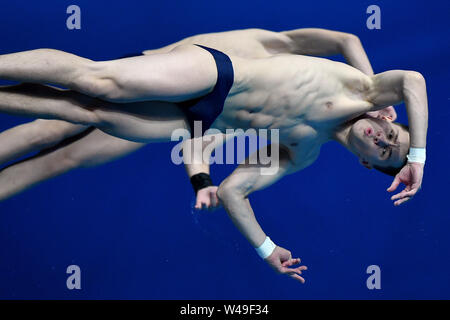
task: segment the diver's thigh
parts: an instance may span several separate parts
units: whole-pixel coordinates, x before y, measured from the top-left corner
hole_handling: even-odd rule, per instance
[[[92,167],[104,164],[116,160],[129,154],[143,147],[145,144],[130,141],[115,137],[105,133],[98,129],[94,129],[86,135],[72,143],[64,147],[59,151],[64,158],[69,160],[68,162],[76,163],[78,167]]]
[[[136,142],[146,143],[163,142],[170,142],[174,130],[181,129],[189,130],[189,125],[185,113],[176,103],[157,101],[146,101],[148,102],[131,103],[124,106],[121,104],[104,104],[104,107],[100,107],[95,110],[101,124],[97,126],[101,130],[116,137]]]
[[[116,102],[125,103],[141,101],[170,101],[177,102],[191,99],[205,95],[212,90],[217,80],[217,69],[215,61],[211,54],[202,48],[190,44],[174,48],[171,52],[139,56],[102,62],[98,62],[99,70],[97,77],[103,79],[110,79],[110,88],[103,99]]]

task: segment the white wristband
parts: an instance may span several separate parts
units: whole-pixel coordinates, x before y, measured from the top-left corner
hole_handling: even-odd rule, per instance
[[[259,247],[255,248],[259,256],[264,259],[271,255],[276,246],[268,236],[267,235],[265,240]]]
[[[409,149],[409,153],[407,156],[408,162],[416,162],[424,164],[426,159],[426,149],[424,148],[411,148]]]

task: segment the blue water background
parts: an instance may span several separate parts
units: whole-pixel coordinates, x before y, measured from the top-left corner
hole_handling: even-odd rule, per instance
[[[278,31],[307,27],[321,27],[353,33],[360,37],[376,73],[396,68],[420,71],[427,79],[429,107],[428,159],[422,189],[412,202],[397,208],[393,206],[386,191],[393,178],[360,167],[356,158],[335,143],[324,145],[319,159],[310,167],[252,195],[249,199],[263,228],[275,242],[301,257],[309,269],[305,274],[308,283],[302,285],[286,277],[275,274],[258,256],[232,224],[223,210],[210,214],[193,215],[191,208],[193,193],[183,168],[170,163],[170,152],[174,143],[150,145],[123,159],[92,169],[77,170],[47,182],[0,204],[0,298],[51,299],[411,299],[450,298],[450,253],[449,154],[450,91],[449,60],[450,3],[446,1],[280,1],[63,1],[5,1],[0,11],[0,54],[38,48],[56,48],[96,60],[112,59],[125,53],[163,46],[194,34],[255,27]],[[66,267],[72,264],[79,265],[82,271],[82,290],[66,289]],[[82,12],[82,30],[66,29],[66,8],[72,4],[80,5]],[[382,30],[366,29],[366,7],[375,3],[381,8]],[[381,290],[368,290],[366,268],[373,263],[381,268]],[[233,165],[213,165],[212,178],[218,183],[234,169]],[[0,131],[30,119],[0,115]],[[403,104],[397,108],[401,122],[406,122],[406,113]]]

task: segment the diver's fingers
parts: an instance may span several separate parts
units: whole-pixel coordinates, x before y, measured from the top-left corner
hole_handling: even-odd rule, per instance
[[[195,209],[200,210],[202,206],[202,205],[201,201],[197,198],[196,203],[194,207]]]
[[[406,190],[406,187],[403,191],[397,194],[392,196],[391,199],[391,200],[395,200],[407,197],[411,197],[415,195],[417,193],[417,189],[410,190]]]
[[[298,274],[302,274],[302,270],[303,271],[307,270],[307,267],[305,266],[300,266],[296,268],[287,268],[288,271],[285,273],[290,273],[290,272]]]
[[[296,268],[282,267],[280,268],[280,272],[286,274],[296,273],[297,274],[301,274],[303,270],[307,270],[307,267],[305,266],[300,266]]]
[[[297,280],[303,284],[305,283],[305,279],[297,274],[293,273],[294,274],[290,274],[289,276],[296,280]]]
[[[397,176],[396,176],[393,181],[391,185],[387,190],[389,192],[391,192],[397,189],[397,188],[401,182],[400,178]]]
[[[296,259],[291,259],[284,262],[282,264],[283,267],[289,267],[296,264],[300,263],[301,259],[299,258],[294,258]]]
[[[412,197],[406,197],[402,199],[395,202],[394,203],[395,206],[398,206],[405,202],[409,201],[411,198]]]
[[[197,200],[195,207],[196,209],[201,210],[205,208],[205,205],[207,208],[208,204],[207,201],[206,201],[200,197],[198,197]]]

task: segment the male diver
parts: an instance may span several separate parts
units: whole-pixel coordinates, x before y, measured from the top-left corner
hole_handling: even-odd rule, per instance
[[[302,55],[282,54],[259,58],[245,58],[233,55],[202,45],[181,44],[166,52],[109,61],[97,62],[57,50],[39,49],[0,56],[0,78],[27,83],[0,89],[0,112],[50,119],[57,119],[94,127],[116,137],[141,142],[169,141],[174,130],[182,128],[192,131],[194,120],[203,121],[203,130],[214,128],[224,132],[228,128],[279,129],[279,144],[280,154],[277,174],[262,176],[259,165],[242,164],[217,188],[217,197],[236,226],[269,265],[279,272],[304,282],[300,275],[306,266],[293,267],[300,259],[293,259],[289,251],[274,244],[261,228],[254,215],[247,197],[253,192],[266,187],[288,174],[296,172],[308,166],[316,160],[324,143],[335,140],[357,156],[363,165],[376,168],[397,175],[388,191],[394,191],[401,182],[406,185],[405,189],[392,197],[397,206],[415,195],[421,185],[424,167],[428,114],[425,81],[419,72],[394,70],[370,76],[349,65],[321,58]],[[389,121],[363,116],[368,112],[374,112],[404,101],[407,111],[410,130]],[[205,172],[194,185],[208,184]],[[65,90],[50,87],[39,83],[50,83],[71,89]]]
[[[96,166],[122,157],[143,147],[146,144],[122,139],[109,135],[94,127],[57,120],[38,119],[32,122],[20,125],[0,133],[0,164],[7,163],[30,153],[40,151],[38,155],[14,164],[0,171],[0,200],[4,200],[41,182],[76,168]],[[297,54],[319,56],[342,55],[349,64],[368,75],[373,75],[373,71],[370,63],[358,37],[352,34],[316,28],[305,28],[282,32],[275,32],[259,29],[248,29],[195,35],[159,49],[143,51],[147,55],[161,53],[165,53],[182,44],[198,44],[219,50],[229,55],[235,55],[247,58],[264,58],[279,54]],[[396,114],[392,106],[381,110],[366,113],[370,116],[395,122]],[[197,208],[206,207],[211,208],[211,201],[203,196],[204,190],[198,194]]]

